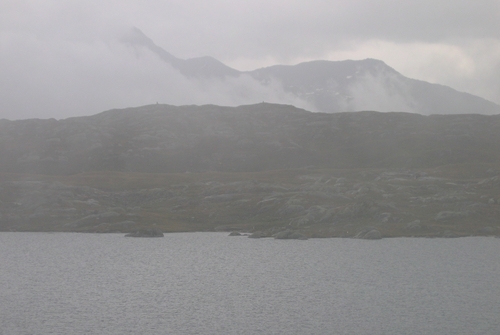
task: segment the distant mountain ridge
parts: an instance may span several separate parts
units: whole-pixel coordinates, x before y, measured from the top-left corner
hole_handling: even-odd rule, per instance
[[[308,103],[316,111],[330,113],[367,110],[412,112],[426,115],[433,114],[468,114],[472,113],[492,115],[500,113],[500,105],[474,95],[458,91],[446,86],[408,78],[402,75],[381,61],[376,59],[333,61],[313,61],[292,65],[277,65],[249,71],[238,71],[211,57],[202,57],[184,60],[174,56],[157,45],[138,29],[134,28],[122,41],[134,47],[143,47],[149,50],[188,78],[203,78],[207,80],[214,79],[235,78],[245,75],[250,76],[264,87],[271,82],[279,82],[285,92]]]

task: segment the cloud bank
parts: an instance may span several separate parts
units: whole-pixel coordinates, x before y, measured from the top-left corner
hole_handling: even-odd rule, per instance
[[[350,85],[348,91],[348,98],[340,102],[342,110],[349,111],[366,111],[366,110],[387,112],[392,111],[415,112],[415,103],[409,93],[405,83],[401,82],[395,75],[389,75],[373,74],[367,73],[358,79],[355,84]]]
[[[314,59],[336,60],[374,58],[380,59],[406,76],[450,86],[500,103],[500,2],[496,0],[473,2],[466,0],[424,0],[416,2],[405,2],[393,0],[325,1],[274,0],[262,1],[189,0],[139,1],[135,0],[41,1],[32,0],[18,1],[7,0],[0,3],[0,118],[54,117],[58,118],[95,113],[111,108],[125,107],[158,102],[177,104],[192,103],[238,104],[265,100],[287,103],[303,104],[284,93],[277,83],[272,83],[269,91],[246,77],[236,81],[204,82],[185,80],[150,54],[132,51],[116,42],[116,35],[136,25],[163,48],[181,58],[209,55],[239,70],[248,70],[275,64],[291,64]],[[230,94],[221,94],[222,89],[227,89]]]
[[[265,86],[246,74],[237,78],[211,79],[187,78],[145,48],[133,48],[121,43],[116,39],[92,41],[74,41],[61,44],[56,41],[29,40],[23,38],[10,41],[9,49],[15,52],[0,56],[0,63],[18,63],[18,67],[2,68],[2,77],[11,79],[2,83],[0,99],[1,118],[18,119],[42,117],[64,118],[74,116],[93,114],[109,109],[159,103],[165,103],[177,105],[194,104],[213,104],[233,106],[256,103],[264,101],[269,102],[292,104],[302,108],[313,109],[307,103],[285,92],[277,81],[269,82]]]

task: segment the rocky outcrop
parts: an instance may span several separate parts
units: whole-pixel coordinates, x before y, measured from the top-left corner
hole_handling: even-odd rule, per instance
[[[422,229],[423,227],[420,220],[414,220],[406,225],[406,229],[407,229],[411,231],[418,231]]]
[[[161,231],[225,231],[254,232],[253,237],[271,237],[286,230],[298,232],[309,237],[354,237],[366,227],[372,227],[385,237],[408,236],[442,237],[446,229],[460,236],[475,235],[499,235],[498,220],[500,209],[500,202],[491,200],[500,198],[500,190],[495,183],[499,172],[496,165],[472,165],[426,169],[384,170],[376,169],[307,169],[234,173],[137,174],[133,173],[107,172],[56,177],[4,174],[0,174],[0,231],[66,231],[104,233],[129,233],[156,225]],[[492,180],[491,184],[477,180]]]
[[[360,239],[364,239],[375,240],[382,239],[382,235],[381,232],[376,229],[372,228],[366,228],[354,236],[354,238]]]
[[[162,231],[158,229],[142,229],[135,232],[131,233],[125,235],[125,237],[164,237],[164,235]]]

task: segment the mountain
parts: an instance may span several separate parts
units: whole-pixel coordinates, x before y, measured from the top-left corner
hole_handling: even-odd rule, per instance
[[[408,78],[402,75],[381,61],[373,59],[367,59],[358,61],[349,60],[343,61],[313,61],[291,66],[279,65],[260,69],[250,72],[252,76],[260,81],[265,82],[273,78],[279,80],[286,91],[314,104],[319,111],[331,113],[341,111],[354,111],[367,110],[412,112],[426,115],[433,114],[495,114],[500,113],[500,106],[494,103],[473,95],[457,91],[445,86]]]
[[[184,60],[176,57],[166,51],[157,45],[141,31],[137,28],[133,28],[130,33],[126,35],[122,38],[122,42],[133,47],[143,47],[155,54],[162,60],[167,63],[187,77],[216,78],[222,78],[232,76],[238,76],[240,72],[225,65],[221,62],[212,57],[206,56]]]
[[[312,113],[292,106],[263,103],[239,107],[154,105],[107,111],[96,115],[62,120],[0,120],[0,231],[56,231],[132,233],[142,228],[165,232],[238,230],[262,237],[291,238],[324,237],[356,237],[373,238],[396,236],[452,237],[474,235],[500,235],[498,220],[500,210],[500,115],[423,115],[397,112],[384,113],[376,112]]]
[[[381,61],[373,59],[336,61],[314,61],[291,65],[277,65],[250,71],[239,71],[231,68],[211,57],[203,57],[184,60],[175,57],[157,45],[138,29],[135,28],[122,40],[129,45],[138,48],[146,48],[188,78],[219,79],[249,76],[259,85],[270,90],[276,88],[269,83],[278,82],[284,92],[303,101],[315,111],[330,113],[367,110],[412,112],[426,115],[435,114],[500,114],[500,105],[468,93],[460,92],[445,86],[408,78],[402,75]]]

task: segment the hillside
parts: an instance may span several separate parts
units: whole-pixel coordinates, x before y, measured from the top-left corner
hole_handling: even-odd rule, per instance
[[[60,120],[40,120],[0,121],[0,171],[14,173],[71,174],[93,171],[110,171],[153,173],[203,172],[210,171],[233,172],[250,172],[279,169],[312,167],[319,168],[426,168],[444,165],[473,162],[496,163],[500,158],[500,116],[469,115],[425,116],[415,114],[366,112],[330,114],[312,113],[290,106],[265,104],[238,107],[154,105],[103,112],[98,115]]]
[[[93,116],[58,120],[0,120],[0,230],[41,231],[130,232],[139,228],[156,227],[164,231],[194,231],[239,230],[269,236],[284,230],[293,231],[309,237],[354,236],[364,230],[376,230],[384,236],[454,236],[499,234],[500,194],[500,115],[431,115],[367,112],[328,114],[314,113],[284,105],[258,104],[240,107],[155,105],[104,112]]]

